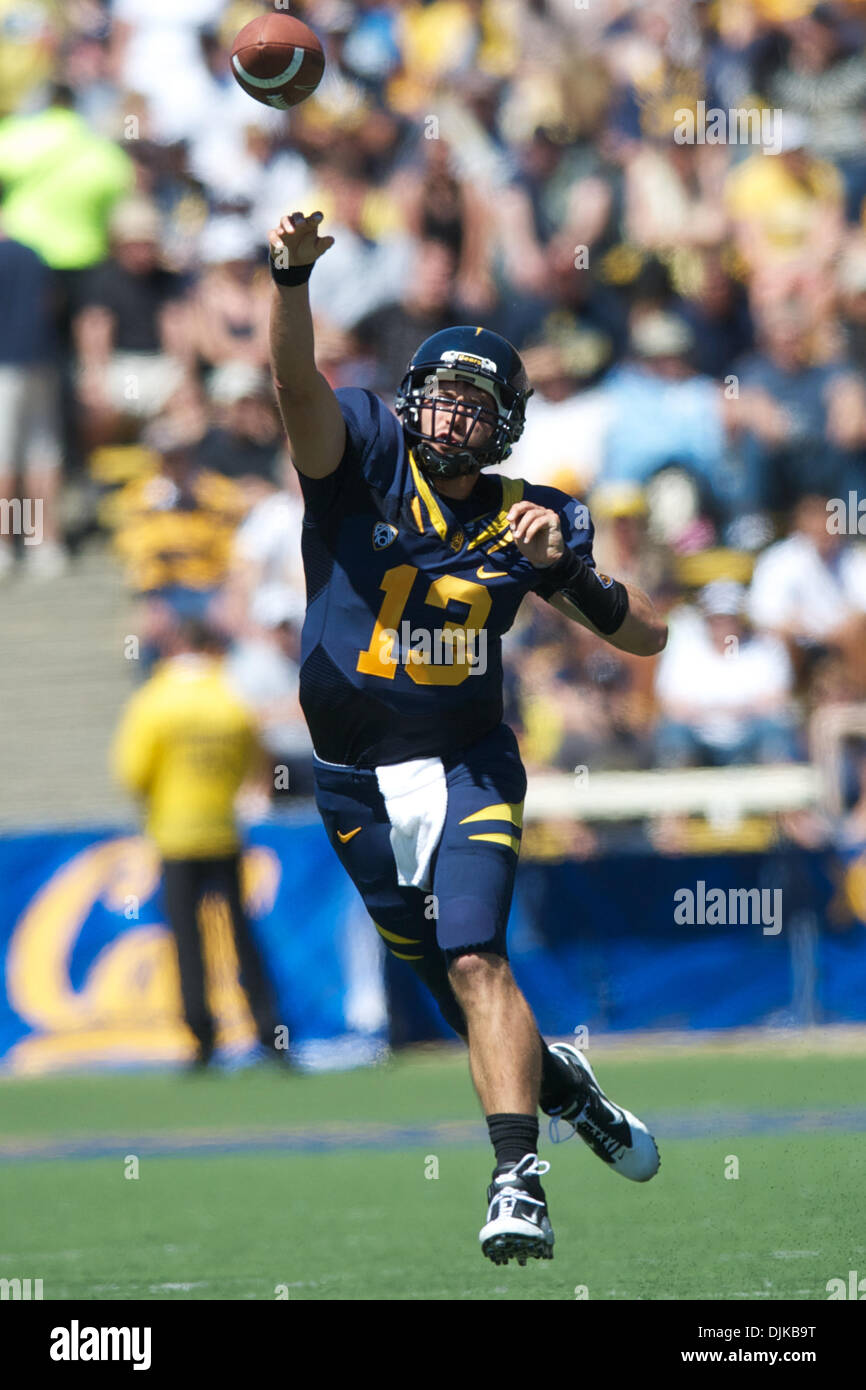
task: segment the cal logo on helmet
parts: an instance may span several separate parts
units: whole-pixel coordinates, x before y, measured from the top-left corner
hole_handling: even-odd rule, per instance
[[[451,364],[467,363],[486,370],[495,374],[497,369],[496,363],[492,359],[465,352],[461,350],[449,349],[441,353],[441,361]]]
[[[398,533],[397,527],[385,522],[380,521],[374,525],[372,536],[372,542],[374,550],[382,550],[390,546],[397,537]]]

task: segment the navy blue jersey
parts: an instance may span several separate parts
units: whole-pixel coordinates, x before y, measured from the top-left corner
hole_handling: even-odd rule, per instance
[[[401,423],[375,394],[355,387],[335,392],[347,426],[346,447],[338,468],[324,480],[299,476],[306,504],[302,543],[308,602],[302,640],[300,700],[320,760],[366,768],[429,756],[445,756],[487,735],[502,719],[501,637],[510,627],[528,590],[548,598],[555,590],[544,570],[534,567],[515,545],[506,514],[523,497],[558,511],[566,544],[592,565],[592,527],[586,507],[556,489],[483,473],[466,501],[448,500],[437,494],[406,446]]]

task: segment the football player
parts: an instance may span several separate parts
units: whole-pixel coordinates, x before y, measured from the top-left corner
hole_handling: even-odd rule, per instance
[[[583,1054],[568,1044],[546,1045],[509,968],[505,936],[520,842],[526,779],[515,737],[502,720],[501,640],[530,590],[619,649],[648,657],[662,651],[667,630],[643,592],[598,573],[592,557],[592,527],[586,507],[563,493],[485,472],[508,457],[522,431],[530,389],[520,357],[508,341],[478,326],[462,326],[436,333],[417,348],[402,382],[394,415],[372,391],[354,388],[333,390],[315,366],[313,329],[306,281],[335,238],[320,235],[322,215],[295,212],[269,234],[274,291],[271,327],[272,366],[278,399],[305,501],[303,548],[308,603],[302,642],[300,699],[314,742],[316,799],[328,836],[390,952],[410,964],[432,992],[447,1022],[468,1044],[471,1073],[488,1125],[496,1160],[481,1237],[482,1252],[496,1263],[552,1257],[554,1239],[540,1179],[550,1166],[538,1159],[538,1109],[567,1122],[612,1170],[637,1182],[651,1179],[660,1164],[654,1140],[640,1120],[605,1098]]]

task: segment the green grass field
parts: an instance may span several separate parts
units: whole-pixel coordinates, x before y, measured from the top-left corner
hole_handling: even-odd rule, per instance
[[[646,1056],[591,1053],[604,1090],[653,1124],[663,1159],[659,1175],[644,1187],[609,1173],[577,1138],[555,1148],[543,1132],[541,1155],[553,1163],[545,1182],[557,1242],[554,1261],[498,1269],[483,1259],[478,1243],[492,1158],[461,1052],[405,1055],[378,1068],[295,1078],[259,1069],[193,1078],[163,1073],[0,1081],[0,1278],[42,1278],[45,1299],[274,1299],[285,1285],[290,1299],[572,1299],[582,1285],[591,1300],[776,1299],[825,1300],[828,1279],[866,1269],[863,1174],[866,1058],[757,1047],[750,1052],[652,1048]],[[130,1155],[138,1158],[139,1178],[126,1178]],[[739,1162],[739,1178],[725,1178],[731,1155]]]

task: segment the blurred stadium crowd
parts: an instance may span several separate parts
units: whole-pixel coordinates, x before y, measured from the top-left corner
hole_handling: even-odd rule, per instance
[[[233,82],[227,56],[236,31],[265,7],[238,0],[0,0],[0,495],[45,498],[44,542],[16,555],[12,537],[0,537],[0,576],[24,563],[46,581],[57,580],[88,530],[108,531],[140,608],[144,671],[151,667],[179,618],[211,618],[229,635],[234,678],[260,711],[269,748],[301,769],[309,746],[296,698],[299,623],[303,612],[299,497],[276,414],[267,366],[267,231],[285,211],[321,209],[335,244],[310,279],[319,365],[334,386],[369,386],[390,403],[415,346],[444,325],[476,321],[507,336],[523,355],[534,389],[525,434],[504,471],[557,486],[590,502],[599,568],[640,584],[670,618],[671,640],[660,660],[642,663],[602,644],[539,602],[528,605],[507,643],[507,708],[531,768],[702,766],[805,758],[807,717],[816,707],[866,698],[866,553],[857,531],[857,501],[866,496],[866,4],[794,0],[578,4],[568,0],[311,0],[290,7],[322,36],[328,67],[316,96],[286,115],[253,103]],[[674,138],[683,112],[764,110],[774,144]]]

